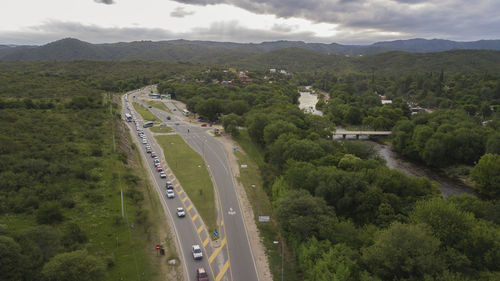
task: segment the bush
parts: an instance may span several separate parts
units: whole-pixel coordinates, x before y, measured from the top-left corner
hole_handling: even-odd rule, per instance
[[[52,201],[53,202],[48,202],[42,205],[38,210],[36,219],[39,224],[50,224],[62,222],[64,220],[64,216],[63,216],[60,203]]]

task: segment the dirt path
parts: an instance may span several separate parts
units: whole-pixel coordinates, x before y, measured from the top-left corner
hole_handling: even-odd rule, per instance
[[[252,252],[254,257],[258,275],[260,281],[272,281],[272,276],[270,270],[265,248],[262,243],[260,238],[260,234],[254,219],[254,214],[246,193],[243,186],[241,184],[237,179],[239,176],[239,165],[233,151],[235,144],[231,138],[226,136],[216,138],[223,144],[226,151],[233,176],[234,176],[237,190],[238,198],[240,202],[243,214],[243,218],[246,226]],[[240,152],[244,153],[241,149]]]

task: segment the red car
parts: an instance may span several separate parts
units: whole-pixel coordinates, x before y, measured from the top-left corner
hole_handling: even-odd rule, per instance
[[[158,172],[159,172],[163,171],[162,167],[158,167],[156,168]]]
[[[208,280],[208,275],[205,270],[204,268],[198,268],[196,272],[197,281],[208,281],[209,279]]]
[[[207,123],[203,123],[202,125],[201,123],[201,127],[207,127]]]

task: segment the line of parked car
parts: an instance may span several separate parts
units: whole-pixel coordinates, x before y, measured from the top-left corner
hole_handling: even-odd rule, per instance
[[[133,117],[133,120],[135,124],[138,135],[140,137],[142,144],[144,144],[146,149],[146,153],[150,155],[153,160],[154,165],[157,172],[159,172],[160,178],[167,178],[167,174],[163,170],[160,159],[157,154],[153,151],[151,146],[148,142],[147,138],[144,132],[140,126],[139,121],[135,117],[129,106],[128,102],[128,98],[126,96],[127,108]],[[199,244],[194,244],[191,248],[193,259],[197,260],[201,260],[203,257],[203,252]],[[208,275],[206,271],[202,266],[196,270],[196,280],[201,281],[209,281]],[[175,198],[174,186],[172,182],[167,180],[165,187],[166,187],[166,194],[167,198],[171,199]],[[182,207],[176,207],[176,213],[179,218],[182,218],[186,216],[186,210]],[[178,123],[175,124],[178,125]]]

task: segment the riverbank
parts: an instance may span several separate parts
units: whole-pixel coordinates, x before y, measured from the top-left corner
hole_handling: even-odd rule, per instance
[[[473,188],[463,183],[462,181],[448,177],[444,172],[430,168],[421,164],[415,163],[404,159],[395,152],[390,145],[383,143],[373,142],[379,155],[385,159],[387,167],[399,170],[410,176],[419,177],[426,177],[438,183],[441,191],[444,198],[451,196],[465,193],[477,195]]]

